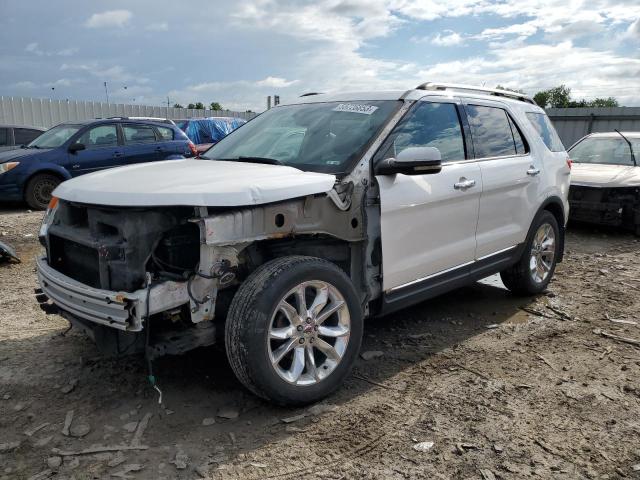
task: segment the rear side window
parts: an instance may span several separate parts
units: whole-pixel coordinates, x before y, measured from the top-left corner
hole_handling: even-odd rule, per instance
[[[530,122],[538,133],[549,150],[553,152],[560,152],[565,150],[565,149],[555,129],[546,114],[531,112],[527,112],[526,114]]]
[[[381,150],[383,154],[380,160],[396,156],[403,150],[410,147],[435,147],[440,151],[442,160],[446,161],[465,160],[464,142],[459,118],[455,104],[449,103],[419,102],[417,106],[397,125]]]
[[[14,128],[14,135],[15,145],[24,145],[28,144],[36,138],[42,134],[42,132],[37,130],[22,128]]]
[[[8,135],[8,129],[4,128],[0,128],[0,146],[7,146],[9,142]]]
[[[136,125],[128,124],[123,126],[123,130],[125,141],[125,143],[131,144],[142,143],[152,143],[156,141],[155,133],[153,127],[149,126],[141,125]]]
[[[174,138],[174,133],[172,129],[171,128],[163,127],[157,127],[157,129],[161,136],[163,140],[173,140]]]
[[[466,109],[468,116],[476,158],[496,157],[513,155],[517,154],[514,138],[510,124],[510,120],[505,110],[500,108],[476,105],[467,105]]]

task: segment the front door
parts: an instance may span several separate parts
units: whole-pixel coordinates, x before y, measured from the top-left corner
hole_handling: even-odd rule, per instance
[[[466,152],[465,143],[458,105],[451,99],[436,101],[419,101],[397,125],[376,156],[374,162],[397,155],[403,149],[409,147],[434,147],[440,149],[443,165],[442,171],[434,174],[376,176],[380,190],[383,270],[383,289],[387,291],[458,269],[463,269],[474,261],[476,244],[475,238],[482,182],[479,166]]]
[[[123,151],[118,141],[116,124],[102,124],[94,127],[91,127],[84,131],[74,143],[78,143],[84,145],[85,149],[76,151],[68,154],[69,158],[69,172],[74,176],[89,173],[103,169],[113,167],[122,164],[123,158]]]

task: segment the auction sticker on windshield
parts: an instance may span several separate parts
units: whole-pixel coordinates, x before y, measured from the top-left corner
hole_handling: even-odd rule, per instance
[[[345,103],[347,104],[340,104],[335,107],[332,111],[343,112],[358,113],[363,114],[370,115],[375,112],[378,108],[377,106],[361,104]]]

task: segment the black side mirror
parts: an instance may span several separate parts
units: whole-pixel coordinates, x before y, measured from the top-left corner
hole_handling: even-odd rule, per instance
[[[441,155],[439,150],[434,147],[410,147],[405,149],[397,155],[397,158],[388,158],[383,160],[376,165],[375,170],[375,175],[391,175],[400,173],[407,175],[422,175],[439,173],[442,168]]]
[[[79,151],[87,149],[86,148],[86,146],[84,144],[80,143],[75,143],[71,145],[70,145],[68,149],[69,152],[71,153],[75,153]]]

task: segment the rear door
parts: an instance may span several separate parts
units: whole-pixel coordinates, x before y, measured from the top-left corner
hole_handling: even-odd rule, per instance
[[[162,160],[172,156],[185,154],[185,150],[189,151],[188,147],[186,147],[186,139],[182,141],[178,141],[178,139],[174,138],[175,133],[173,129],[168,127],[158,125],[156,127],[160,149],[159,152],[159,159]]]
[[[375,176],[380,188],[383,272],[383,288],[387,292],[451,272],[464,275],[475,256],[475,238],[482,182],[479,166],[467,153],[461,111],[454,99],[437,100],[430,96],[428,101],[420,100],[397,125],[376,155],[374,162],[395,156],[403,149],[409,147],[434,147],[440,150],[443,165],[442,171],[436,174]]]
[[[516,246],[525,240],[531,219],[531,212],[536,210],[537,193],[539,181],[537,177],[541,167],[533,159],[521,128],[508,111],[506,105],[499,102],[483,101],[474,99],[465,103],[465,108],[469,122],[475,155],[482,174],[483,188],[478,219],[476,259],[480,259]]]
[[[69,157],[69,170],[72,176],[75,176],[121,165],[123,160],[123,151],[119,141],[117,127],[115,123],[109,123],[90,127],[82,132],[73,143],[78,143],[85,146],[85,150],[79,150],[73,153],[68,153]]]
[[[124,144],[124,152],[126,159],[126,164],[141,163],[154,161],[164,159],[163,147],[157,139],[154,125],[146,124],[123,123],[121,126],[123,134]]]

